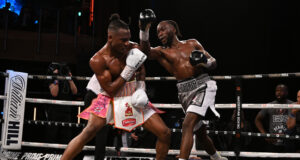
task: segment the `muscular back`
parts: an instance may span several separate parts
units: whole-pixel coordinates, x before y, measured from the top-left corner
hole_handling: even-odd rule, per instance
[[[204,70],[200,67],[194,67],[190,64],[189,59],[190,53],[194,50],[204,50],[202,46],[195,40],[187,40],[185,41],[181,41],[175,46],[165,48],[165,47],[160,46],[155,48],[151,50],[151,54],[152,58],[157,59],[160,64],[170,73],[175,76],[177,80],[181,80],[202,74]]]

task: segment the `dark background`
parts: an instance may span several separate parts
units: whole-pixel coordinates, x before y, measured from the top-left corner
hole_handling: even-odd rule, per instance
[[[1,17],[0,38],[0,71],[4,72],[8,69],[36,74],[46,74],[47,68],[52,61],[68,63],[72,70],[73,75],[80,76],[91,76],[92,72],[88,65],[89,58],[106,43],[106,32],[109,16],[113,13],[119,13],[124,22],[129,22],[133,41],[138,42],[138,20],[139,12],[147,7],[153,9],[157,17],[157,21],[152,25],[150,39],[152,46],[160,45],[156,35],[156,26],[160,20],[172,19],[177,22],[183,35],[182,39],[196,38],[207,51],[217,59],[218,68],[209,74],[214,75],[234,75],[268,73],[278,73],[299,72],[299,29],[300,9],[296,0],[191,0],[184,1],[180,0],[167,1],[155,0],[113,0],[105,1],[95,0],[94,17],[94,22],[89,26],[89,12],[90,0],[19,0],[18,2],[23,8],[27,8],[27,15],[32,18],[24,20],[22,12],[9,20],[9,23],[5,29],[5,19]],[[266,103],[274,100],[275,86],[280,83],[286,84],[289,89],[289,99],[296,101],[296,92],[300,89],[299,78],[283,78],[267,79],[255,80],[242,80],[243,103]],[[150,100],[155,103],[178,103],[175,85],[176,81],[168,81],[152,82],[147,83]],[[235,88],[234,81],[218,81],[218,90],[216,103],[235,103]],[[29,80],[28,85],[27,97],[41,97],[48,89],[41,80]],[[146,61],[147,76],[170,76],[156,61]],[[78,100],[84,96],[86,81],[77,82],[79,89]],[[246,118],[253,122],[257,110],[247,110]],[[220,110],[225,120],[229,120],[232,110]],[[1,79],[1,94],[4,89],[4,78]],[[174,110],[170,110],[165,117],[174,114]],[[29,24],[21,25],[25,21]],[[81,16],[77,15],[80,10]]]
[[[89,14],[90,0],[66,0],[62,1],[44,0],[19,0],[18,3],[24,8],[31,8],[30,14],[33,22],[38,20],[38,23],[24,27],[22,23],[22,12],[18,17],[14,24],[8,25],[6,33],[4,24],[6,19],[1,19],[0,42],[0,70],[12,69],[18,71],[28,72],[30,74],[45,74],[49,63],[53,61],[60,62],[66,62],[71,66],[73,75],[84,76],[91,76],[92,73],[88,65],[89,58],[106,43],[106,30],[109,16],[113,13],[119,13],[124,21],[129,22],[132,34],[132,41],[138,42],[138,16],[141,9],[151,8],[156,12],[157,22],[152,25],[150,39],[153,46],[161,45],[156,36],[156,26],[159,21],[169,19],[177,21],[183,35],[182,39],[195,38],[218,60],[218,68],[210,75],[231,75],[265,73],[282,73],[298,71],[298,53],[299,19],[300,11],[296,1],[274,0],[228,0],[224,1],[210,0],[195,1],[191,0],[185,2],[176,0],[172,1],[146,0],[142,1],[136,0],[123,0],[95,1],[94,16],[94,23],[89,27]],[[297,78],[291,79],[276,79],[248,80],[243,83],[244,102],[267,102],[273,99],[275,84],[282,83],[287,84],[290,90],[290,98],[294,100],[298,89]],[[219,103],[228,102],[234,102],[234,92],[233,83],[219,81],[219,92],[217,100]],[[147,76],[170,76],[158,63],[151,61],[146,61]],[[158,93],[170,92],[170,97],[174,90],[174,85],[160,85],[165,82],[160,82],[153,88],[167,87]],[[160,100],[169,99],[172,103],[175,99],[164,96],[158,96]],[[77,16],[80,10],[82,16]]]

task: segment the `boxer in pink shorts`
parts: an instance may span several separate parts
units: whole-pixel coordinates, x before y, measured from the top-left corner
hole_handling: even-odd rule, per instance
[[[143,127],[157,136],[156,151],[156,160],[165,160],[168,152],[170,141],[170,137],[171,133],[169,128],[165,124],[157,113],[149,107],[148,99],[144,90],[145,88],[145,70],[143,64],[147,57],[145,54],[138,49],[139,45],[129,41],[131,37],[130,31],[128,25],[120,19],[119,15],[113,14],[110,19],[110,22],[108,26],[108,32],[107,43],[90,59],[90,66],[100,84],[101,88],[100,94],[88,109],[78,116],[88,118],[88,123],[81,133],[73,139],[68,145],[61,159],[62,160],[70,160],[79,154],[85,144],[91,140],[102,127],[111,122],[115,123],[120,122],[118,125],[127,127],[127,130],[131,130],[135,125],[139,125],[141,118]],[[135,123],[133,117],[138,116]],[[119,117],[119,120],[114,120]]]

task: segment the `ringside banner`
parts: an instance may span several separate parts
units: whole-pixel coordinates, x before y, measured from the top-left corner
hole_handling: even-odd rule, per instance
[[[3,114],[4,122],[2,125],[2,135],[1,139],[2,143],[2,148],[4,149],[17,150],[21,149],[22,136],[23,132],[24,113],[25,107],[25,102],[27,86],[27,82],[28,74],[26,73],[20,72],[16,72],[11,70],[7,70],[6,73],[10,74],[9,75],[6,79],[5,86],[5,93],[4,93],[7,97],[7,98],[4,102],[4,109],[3,107],[4,116]]]
[[[62,154],[54,153],[33,152],[14,151],[1,151],[0,149],[0,159],[3,160],[14,160],[12,159],[19,160],[60,160],[62,156]],[[155,158],[153,157],[135,157],[117,156],[108,156],[104,157],[104,160],[155,160]],[[77,158],[81,158],[84,160],[93,160],[95,159],[93,155],[84,155],[83,157],[79,157]],[[1,145],[0,147],[1,149]]]

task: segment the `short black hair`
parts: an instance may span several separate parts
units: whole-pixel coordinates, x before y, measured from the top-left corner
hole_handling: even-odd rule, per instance
[[[173,20],[166,20],[167,23],[173,26],[176,30],[176,34],[178,37],[182,37],[182,35],[179,29],[179,27],[177,23]]]
[[[112,14],[109,20],[108,30],[111,30],[116,31],[121,28],[124,29],[129,29],[129,28],[128,24],[121,20],[119,14],[115,13],[113,14]]]

